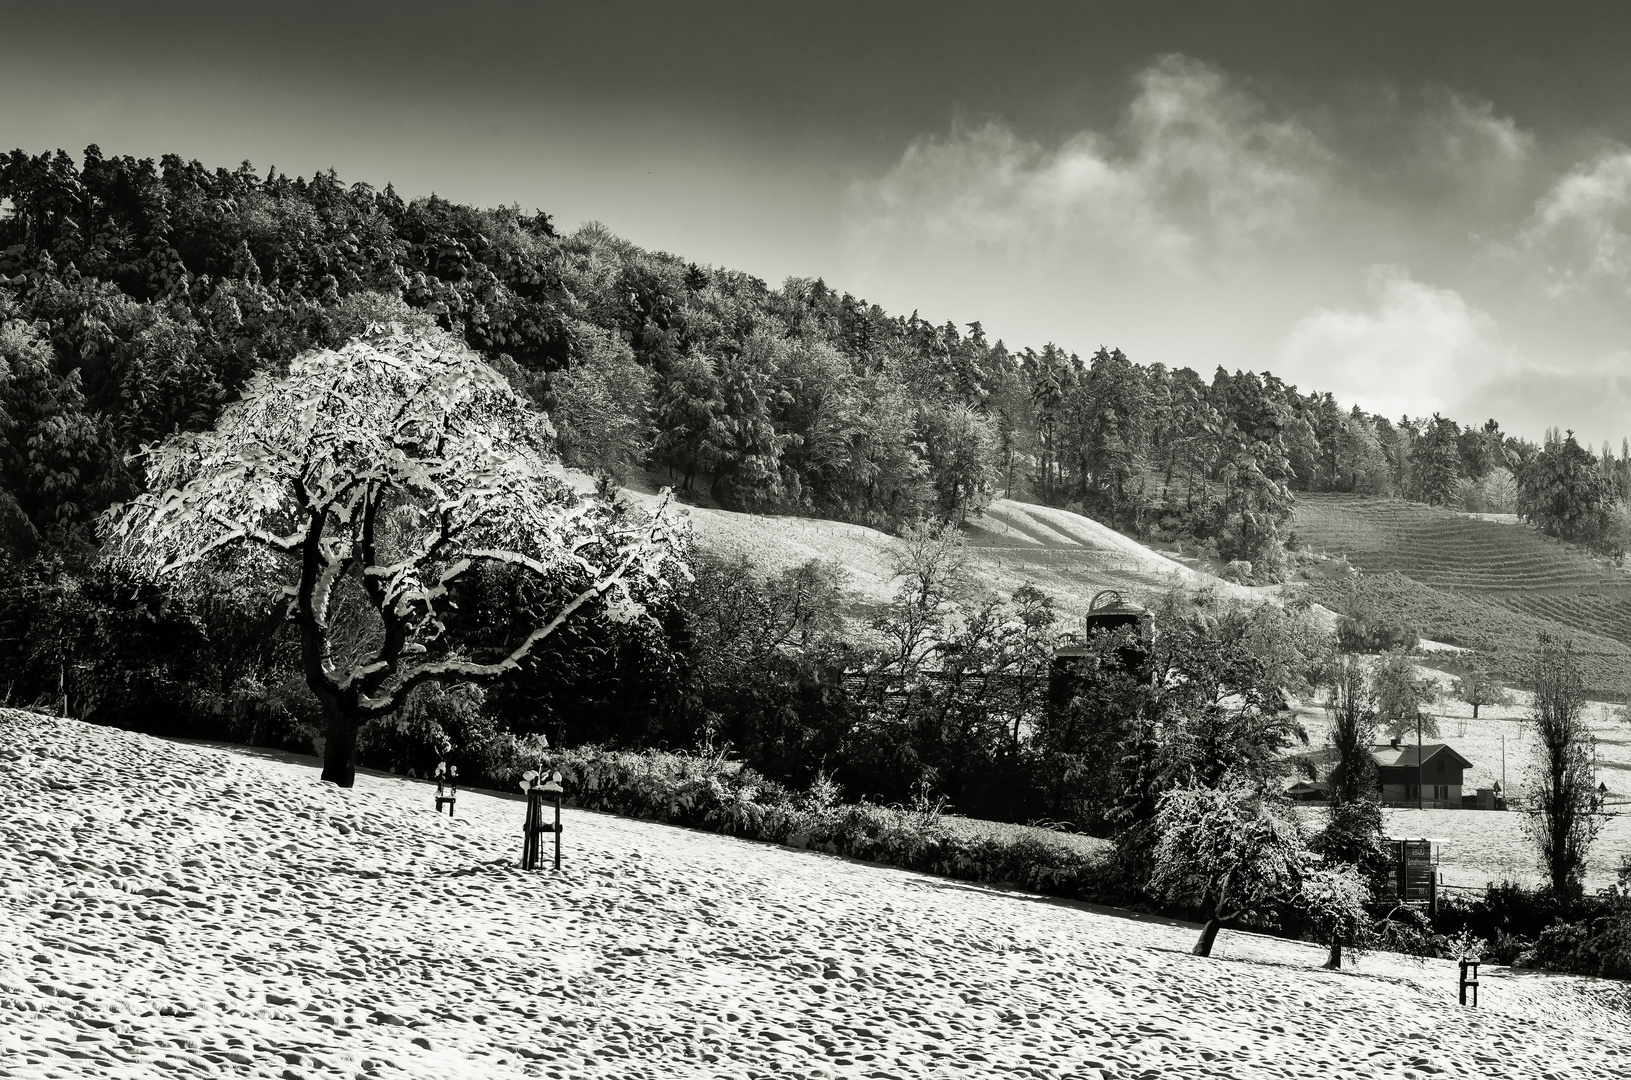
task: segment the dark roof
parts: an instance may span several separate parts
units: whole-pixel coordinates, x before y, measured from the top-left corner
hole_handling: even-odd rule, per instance
[[[1388,767],[1414,768],[1418,766],[1417,744],[1401,742],[1398,746],[1379,744],[1371,747],[1372,756],[1379,766]],[[1473,764],[1448,745],[1440,743],[1424,743],[1420,748],[1420,763],[1430,762],[1441,753],[1447,753],[1464,768],[1471,768]]]

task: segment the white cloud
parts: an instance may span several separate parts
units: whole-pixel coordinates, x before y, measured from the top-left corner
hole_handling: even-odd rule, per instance
[[[1511,347],[1504,344],[1494,319],[1469,303],[1456,291],[1414,281],[1403,267],[1372,267],[1367,284],[1372,304],[1363,310],[1316,309],[1300,319],[1283,339],[1272,370],[1291,381],[1331,391],[1342,401],[1394,418],[1407,413],[1417,417],[1437,410],[1457,417],[1476,389],[1511,376],[1519,364]]]
[[[1423,156],[1439,169],[1468,176],[1511,168],[1527,161],[1534,146],[1534,135],[1519,127],[1511,117],[1495,115],[1492,103],[1471,101],[1454,92],[1442,91],[1430,96],[1430,103],[1421,116],[1418,127]]]
[[[1503,379],[1476,390],[1469,403],[1471,415],[1501,417],[1508,431],[1522,431],[1537,440],[1546,428],[1573,429],[1583,444],[1596,449],[1606,439],[1616,447],[1631,431],[1626,418],[1631,415],[1631,352],[1621,349],[1560,365],[1526,364]]]
[[[1222,259],[1250,254],[1260,240],[1294,232],[1299,212],[1322,184],[1331,157],[1309,130],[1293,120],[1273,117],[1261,103],[1213,67],[1182,57],[1162,57],[1137,77],[1137,93],[1115,134],[1083,131],[1049,147],[1021,136],[999,122],[955,126],[948,135],[919,137],[885,176],[854,185],[850,191],[849,236],[851,244],[882,253],[904,241],[965,246],[1016,256],[1066,257],[1073,263],[1125,264],[1128,259],[1187,274]]]
[[[1631,294],[1631,150],[1620,149],[1578,166],[1559,180],[1537,201],[1532,215],[1520,234],[1520,243],[1527,252],[1542,259],[1550,293],[1555,295],[1601,285]]]
[[[1376,85],[1353,88],[1324,102],[1292,98],[1186,57],[1168,55],[1140,71],[1117,123],[1044,141],[994,119],[916,138],[885,173],[851,186],[845,211],[846,287],[900,310],[938,305],[937,318],[982,319],[988,331],[1021,346],[1051,339],[1085,354],[1101,343],[1122,347],[1138,361],[1195,367],[1267,367],[1305,389],[1322,388],[1390,417],[1442,412],[1466,423],[1496,415],[1508,429],[1537,437],[1547,424],[1604,430],[1631,393],[1631,380],[1620,378],[1631,278],[1631,150],[1618,146],[1563,173],[1555,171],[1560,150],[1482,100],[1439,86],[1400,91]],[[1545,295],[1589,290],[1593,300],[1564,310]],[[1354,297],[1355,273],[1371,265],[1365,296]]]

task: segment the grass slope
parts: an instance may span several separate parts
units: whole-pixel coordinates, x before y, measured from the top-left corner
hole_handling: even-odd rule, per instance
[[[1051,595],[1068,616],[1085,612],[1093,596],[1102,589],[1118,589],[1126,599],[1148,604],[1173,586],[1210,587],[1243,599],[1273,597],[1278,590],[1241,587],[1216,578],[1200,560],[1164,555],[1090,518],[1065,510],[1001,499],[964,527],[968,568],[977,585],[1007,595],[1026,582]],[[814,558],[836,560],[846,573],[846,598],[853,616],[887,603],[893,593],[891,553],[899,541],[888,533],[858,525],[806,517],[748,514],[695,505],[674,508],[688,518],[701,548],[728,558],[747,557],[764,572],[775,573]],[[644,506],[655,506],[656,496],[630,488],[626,493]]]
[[[1291,528],[1314,550],[1344,558],[1365,575],[1358,583],[1331,576],[1314,579],[1316,595],[1329,606],[1341,607],[1351,589],[1387,613],[1402,618],[1427,637],[1488,652],[1511,679],[1522,681],[1538,633],[1544,629],[1574,639],[1593,694],[1618,700],[1631,697],[1631,575],[1575,547],[1552,540],[1524,525],[1463,515],[1401,500],[1322,494],[1299,494]]]

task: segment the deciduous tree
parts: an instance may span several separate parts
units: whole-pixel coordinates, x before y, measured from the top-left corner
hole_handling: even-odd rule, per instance
[[[1207,920],[1192,952],[1208,957],[1222,924],[1245,915],[1267,911],[1292,899],[1299,887],[1306,853],[1296,820],[1255,785],[1233,780],[1214,788],[1192,786],[1172,790],[1162,797],[1155,825],[1158,834],[1150,890],[1168,901],[1200,909]]]
[[[525,406],[502,378],[450,338],[407,333],[383,326],[343,348],[304,354],[282,376],[256,375],[209,432],[175,437],[147,451],[148,491],[103,518],[112,559],[148,576],[172,574],[232,558],[251,582],[282,591],[288,616],[299,629],[304,677],[328,717],[323,777],[345,787],[353,784],[358,726],[396,711],[416,685],[492,680],[517,670],[539,645],[572,618],[640,619],[647,590],[659,588],[670,526],[661,515],[620,526],[610,506],[580,501],[546,470],[548,421]],[[504,565],[543,581],[562,599],[552,613],[482,656],[451,646],[443,619],[464,576],[480,565]]]
[[[1364,905],[1371,894],[1358,867],[1350,864],[1336,864],[1305,870],[1300,880],[1294,904],[1318,939],[1328,945],[1327,969],[1340,969],[1344,946],[1357,947],[1368,939],[1371,921]]]
[[[1544,633],[1540,637],[1533,677],[1534,694],[1531,719],[1537,739],[1537,751],[1529,771],[1529,809],[1526,823],[1539,853],[1541,866],[1555,895],[1569,899],[1581,894],[1587,854],[1602,824],[1593,814],[1596,796],[1593,763],[1593,738],[1585,721],[1583,683],[1571,644]]]
[[[1473,706],[1473,718],[1477,720],[1480,707],[1488,705],[1503,706],[1511,705],[1512,697],[1499,680],[1487,667],[1477,666],[1465,675],[1454,679],[1452,688],[1455,698]]]
[[[1358,657],[1344,653],[1333,662],[1327,676],[1325,710],[1330,721],[1330,740],[1337,759],[1330,774],[1330,798],[1333,805],[1357,802],[1374,796],[1375,764],[1370,752],[1376,736],[1377,698],[1366,663]]]
[[[1438,690],[1432,680],[1421,675],[1408,655],[1400,650],[1385,654],[1377,663],[1372,675],[1379,717],[1390,738],[1398,740],[1413,732],[1420,737],[1437,737],[1439,733],[1436,719],[1423,710],[1438,699]]]

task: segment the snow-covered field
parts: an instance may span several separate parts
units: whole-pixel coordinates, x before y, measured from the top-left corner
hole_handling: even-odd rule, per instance
[[[1394,836],[1425,836],[1447,841],[1440,850],[1443,879],[1449,885],[1481,889],[1491,882],[1510,880],[1534,886],[1542,882],[1534,844],[1524,831],[1525,815],[1516,809],[1504,813],[1458,810],[1399,809],[1384,810],[1387,831]],[[1471,719],[1471,707],[1453,698],[1449,673],[1423,666],[1419,671],[1439,684],[1442,698],[1430,707],[1440,732],[1424,741],[1447,743],[1474,765],[1466,772],[1463,791],[1468,794],[1503,780],[1516,808],[1528,792],[1529,770],[1539,751],[1530,716],[1531,694],[1513,689],[1511,705],[1481,707],[1479,719]],[[1621,861],[1631,861],[1631,729],[1606,703],[1588,703],[1584,715],[1595,741],[1596,776],[1606,789],[1610,812],[1599,820],[1600,832],[1589,850],[1585,886],[1593,892],[1616,884]],[[1315,749],[1329,745],[1329,717],[1312,703],[1301,702],[1298,711]]]
[[[1190,1077],[1455,1075],[1589,1077],[1631,1074],[1631,1025],[1610,1009],[1618,984],[1487,970],[1480,1010],[1456,1005],[1454,965],[1372,955],[1341,974],[1318,970],[1324,954],[1311,946],[1225,932],[1212,959],[1190,957],[1193,928],[722,837],[568,809],[562,873],[518,871],[520,800],[465,792],[454,820],[434,815],[425,783],[365,775],[350,792],[319,784],[311,764],[260,752],[185,745],[11,711],[0,718],[0,1076],[551,1077],[879,1076]]]

